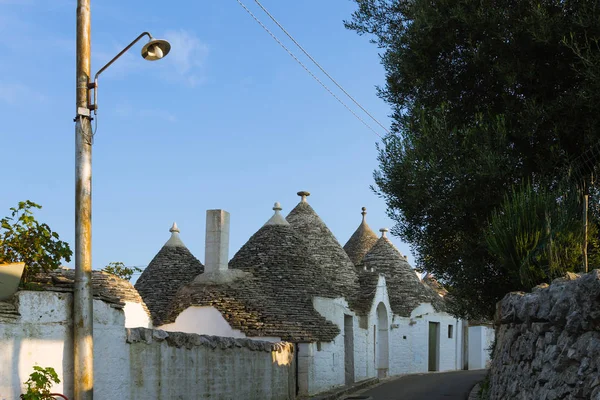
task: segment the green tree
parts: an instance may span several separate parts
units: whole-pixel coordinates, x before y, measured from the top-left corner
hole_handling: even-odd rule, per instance
[[[129,281],[132,277],[134,273],[138,272],[142,272],[142,269],[138,267],[126,267],[123,262],[111,262],[101,270],[103,271],[117,276],[122,279]]]
[[[0,263],[25,262],[25,269],[22,281],[27,282],[33,274],[43,271],[50,271],[60,267],[61,260],[71,261],[72,252],[68,244],[60,240],[58,233],[52,231],[47,224],[38,222],[33,215],[33,209],[42,209],[39,205],[28,200],[19,203],[17,208],[11,208],[11,215],[0,220]]]
[[[361,34],[368,34],[382,50],[381,60],[386,72],[386,85],[379,88],[379,95],[392,106],[392,133],[386,137],[379,149],[379,169],[375,174],[376,191],[387,201],[389,215],[397,222],[393,232],[411,244],[416,253],[418,266],[432,272],[446,284],[456,300],[456,314],[476,318],[493,316],[495,303],[507,292],[530,286],[514,276],[489,248],[486,234],[493,215],[502,205],[506,195],[524,182],[531,182],[532,188],[557,188],[567,174],[568,163],[600,140],[600,114],[596,110],[600,104],[600,92],[592,89],[600,85],[600,8],[597,1],[531,0],[506,1],[478,0],[449,1],[355,0],[358,8],[345,26]],[[589,178],[591,171],[581,171],[577,185]]]

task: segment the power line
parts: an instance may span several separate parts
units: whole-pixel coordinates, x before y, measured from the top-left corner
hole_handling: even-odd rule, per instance
[[[347,96],[364,112],[375,122],[383,129],[389,134],[389,130],[381,123],[352,96],[319,64],[298,42],[258,0],[254,0],[257,4],[271,19],[293,42],[325,75]]]
[[[280,45],[298,64],[324,88],[341,104],[350,112],[361,122],[368,128],[383,141],[383,137],[369,125],[347,105],[336,95],[313,73],[279,40],[255,15],[251,12],[241,0],[236,0],[257,23]]]

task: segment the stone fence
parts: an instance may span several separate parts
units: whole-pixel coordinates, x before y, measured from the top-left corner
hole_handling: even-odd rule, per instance
[[[94,299],[94,399],[120,399],[128,400],[145,399],[275,399],[294,399],[296,390],[295,352],[292,344],[216,337],[139,328],[126,329],[124,310],[106,302]],[[72,400],[73,384],[73,358],[71,313],[72,305],[72,293],[22,291],[17,293],[10,303],[0,303],[0,400],[17,400],[34,365],[55,368],[62,382],[53,388],[53,392],[63,393]]]
[[[528,294],[518,292],[508,294],[498,305],[496,318],[497,332],[495,350],[490,372],[490,399],[521,399],[525,400],[582,399],[600,400],[600,269],[581,276],[574,274],[553,281],[551,285],[540,285]]]

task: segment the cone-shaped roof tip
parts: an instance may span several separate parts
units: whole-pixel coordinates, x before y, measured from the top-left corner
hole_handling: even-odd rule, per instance
[[[171,236],[169,240],[165,243],[165,246],[176,247],[185,247],[184,243],[181,240],[179,235],[180,231],[176,223],[174,222],[172,226],[169,230],[170,233],[171,231]]]
[[[281,214],[280,212],[282,209],[281,205],[279,202],[275,202],[273,208],[274,212],[275,211],[274,215],[263,225],[284,225],[288,226],[289,224]]]
[[[390,231],[389,230],[388,228],[382,228],[379,230],[382,234],[381,238],[385,238],[387,237],[386,233]]]
[[[307,202],[306,198],[309,196],[310,196],[310,192],[306,191],[300,191],[296,194],[301,197],[301,202]]]
[[[367,210],[365,206],[361,208],[362,221],[361,223],[344,246],[344,249],[354,264],[357,268],[366,254],[373,246],[377,242],[378,238],[375,232],[373,232],[366,222],[366,218]]]

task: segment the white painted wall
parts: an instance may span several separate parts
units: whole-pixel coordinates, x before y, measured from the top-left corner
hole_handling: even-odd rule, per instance
[[[125,319],[125,328],[132,328],[139,327],[152,328],[152,322],[150,317],[143,307],[141,303],[131,302],[126,301],[124,309]]]
[[[72,305],[72,295],[66,293],[21,291],[16,294],[18,310],[21,315],[17,321],[0,321],[0,400],[17,400],[23,387],[23,382],[27,380],[35,365],[54,368],[62,381],[52,389],[72,399],[73,372],[72,327],[70,320]],[[123,348],[125,343],[125,315],[123,311],[111,307],[102,301],[94,300],[94,352],[96,356],[94,360],[95,384],[103,389],[95,398],[104,399],[119,398],[121,382],[128,379],[127,351]]]
[[[174,323],[162,325],[157,329],[173,332],[179,332],[237,338],[248,338],[245,334],[239,330],[233,329],[218,310],[213,307],[201,307],[193,306],[186,309],[178,315]],[[273,342],[280,342],[282,339],[275,337],[256,337],[255,340],[263,340]]]
[[[94,397],[98,400],[121,399],[125,400],[190,398],[190,393],[194,393],[194,398],[229,399],[288,399],[295,389],[295,376],[293,355],[290,344],[277,345],[277,350],[254,350],[244,342],[224,348],[219,344],[207,344],[215,339],[193,335],[177,334],[187,339],[185,346],[167,342],[168,332],[146,329],[144,340],[128,341],[125,312],[99,300],[94,300]],[[71,321],[72,295],[68,293],[22,291],[16,294],[16,304],[21,315],[15,319],[0,315],[0,400],[17,400],[34,365],[54,368],[62,381],[52,389],[72,399],[73,375],[72,326]]]
[[[353,312],[351,312],[345,299],[341,298],[332,299],[319,297],[314,297],[313,302],[314,309],[327,319],[337,325],[341,332],[332,342],[312,343],[304,346],[307,350],[307,358],[304,359],[303,369],[298,368],[300,372],[307,373],[308,379],[308,393],[310,395],[329,390],[336,387],[345,385],[345,373],[344,364],[345,360],[344,339],[344,314],[355,316]]]
[[[470,326],[468,334],[469,336],[468,350],[469,358],[469,370],[472,370],[488,368],[490,363],[490,349],[493,343],[495,333],[493,328],[488,326]]]
[[[391,312],[385,279],[384,275],[380,275],[371,309],[366,316],[358,316],[350,309],[346,300],[342,298],[332,299],[317,297],[313,299],[314,308],[324,317],[338,326],[340,333],[333,342],[320,344],[320,352],[317,343],[305,344],[299,344],[299,383],[305,381],[300,385],[301,393],[313,395],[345,384],[344,363],[345,354],[344,343],[344,315],[351,315],[353,319],[354,345],[354,373],[356,382],[375,377],[377,376],[376,361],[376,335],[373,330],[373,326],[377,324],[377,305],[383,303],[390,317]],[[390,364],[392,361],[392,354],[390,350]],[[390,332],[390,349],[391,345],[391,330]]]
[[[436,312],[429,303],[425,303],[414,309],[410,318],[394,315],[392,322],[392,328],[390,332],[391,354],[390,375],[428,372],[429,341],[429,322],[436,322],[440,324],[438,363],[439,371],[447,371],[459,369],[461,364],[457,364],[457,350],[460,354],[460,344],[456,336],[459,332],[456,319],[449,314]],[[448,325],[453,325],[452,339],[448,337]]]

